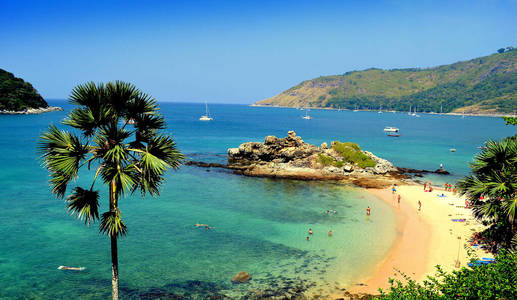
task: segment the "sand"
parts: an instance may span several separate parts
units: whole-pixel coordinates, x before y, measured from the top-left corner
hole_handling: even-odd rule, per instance
[[[398,237],[385,259],[379,264],[373,275],[360,281],[363,285],[350,287],[349,291],[356,293],[367,293],[378,294],[378,288],[388,289],[389,285],[388,281],[389,277],[398,279],[402,278],[396,269],[420,282],[428,276],[436,273],[435,265],[440,265],[442,269],[449,272],[467,265],[470,259],[464,246],[468,245],[467,241],[475,231],[481,231],[484,227],[474,219],[470,209],[466,209],[464,199],[442,189],[435,189],[431,192],[424,192],[422,185],[405,185],[397,187],[397,194],[401,194],[401,204],[397,203],[396,196],[392,194],[391,188],[381,190],[377,189],[367,190],[394,207],[399,215],[396,228]],[[493,257],[479,249],[474,249],[478,257]],[[453,222],[452,219],[466,219],[466,222]],[[422,209],[418,210],[418,201],[422,202]],[[437,197],[443,193],[447,197]],[[375,213],[374,207],[371,214]]]

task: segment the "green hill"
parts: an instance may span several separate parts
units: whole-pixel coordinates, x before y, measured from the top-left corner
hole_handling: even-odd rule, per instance
[[[2,69],[0,69],[0,110],[19,111],[30,108],[35,108],[48,107],[47,103],[32,85],[20,78],[16,78],[13,74]]]
[[[388,70],[376,69],[348,72],[342,75],[324,76],[314,79],[305,81],[273,97],[257,102],[256,105],[269,105],[273,106],[360,109],[372,109],[376,110],[381,107],[388,110],[406,111],[417,108],[420,112],[449,112],[454,111],[477,112],[504,112],[509,113],[517,110],[517,49],[509,46],[505,52],[499,53],[462,62],[425,69],[412,68],[408,69],[394,69]]]

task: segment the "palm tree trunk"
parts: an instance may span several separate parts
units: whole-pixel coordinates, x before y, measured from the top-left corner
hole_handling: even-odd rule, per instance
[[[119,283],[118,266],[118,254],[117,241],[117,237],[115,236],[111,236],[111,247],[112,269],[112,298],[113,300],[117,300],[119,299],[118,292]]]
[[[119,300],[118,291],[119,283],[118,260],[118,255],[117,236],[115,235],[110,236],[111,242],[111,249],[112,271],[112,300]],[[113,180],[110,185],[110,211],[112,212],[116,211],[117,207],[116,198],[116,184]]]

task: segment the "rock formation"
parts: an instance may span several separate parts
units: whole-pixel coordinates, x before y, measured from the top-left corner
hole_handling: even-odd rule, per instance
[[[234,275],[231,280],[234,283],[244,283],[248,282],[251,278],[250,274],[246,272],[242,272],[242,271]]]
[[[396,182],[401,178],[393,175],[400,175],[396,167],[390,162],[376,156],[372,152],[362,151],[356,144],[354,150],[363,154],[372,166],[360,167],[358,163],[348,160],[336,150],[336,142],[332,142],[330,148],[325,142],[319,147],[306,143],[293,131],[289,131],[286,138],[278,138],[274,136],[266,136],[264,143],[256,142],[250,142],[242,144],[237,148],[228,148],[228,168],[240,170],[242,174],[250,176],[283,178],[307,180],[347,180],[361,186],[372,187],[385,186]]]

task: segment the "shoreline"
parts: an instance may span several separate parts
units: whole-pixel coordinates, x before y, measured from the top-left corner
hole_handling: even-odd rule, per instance
[[[479,117],[517,117],[515,114],[497,113],[471,113],[451,112],[447,113],[429,112],[416,112],[419,114],[433,115],[456,116]],[[299,109],[300,107],[281,106],[273,105],[263,105],[251,104],[247,106],[254,107],[279,108]],[[319,110],[325,110],[346,111],[354,111],[351,109],[341,109],[325,107],[307,107],[308,109]],[[383,111],[383,113],[401,113],[403,114],[408,112],[406,111]],[[374,110],[360,109],[359,112],[378,112],[378,110]]]
[[[421,184],[397,186],[397,194],[401,195],[400,208],[393,197],[390,189],[365,189],[365,191],[374,195],[383,201],[393,206],[397,215],[397,239],[387,254],[370,276],[365,277],[361,282],[365,282],[365,285],[348,287],[351,293],[359,293],[378,294],[380,288],[387,292],[390,286],[388,278],[398,279],[404,282],[403,277],[395,270],[399,270],[418,282],[422,282],[427,276],[436,274],[436,265],[440,265],[444,271],[451,272],[467,265],[470,259],[465,248],[467,241],[473,233],[482,230],[483,226],[474,219],[470,209],[464,209],[464,199],[442,189],[436,189],[432,192],[424,192]],[[480,249],[471,249],[479,257],[493,257],[487,253]],[[453,222],[452,219],[466,219],[466,222]],[[418,211],[418,201],[422,201],[422,210]],[[437,197],[443,193],[447,197]]]
[[[50,106],[48,107],[35,108],[31,108],[21,111],[12,111],[2,110],[0,111],[0,115],[9,115],[28,114],[40,114],[50,112],[59,111],[63,111],[63,108],[59,107],[56,107]]]

